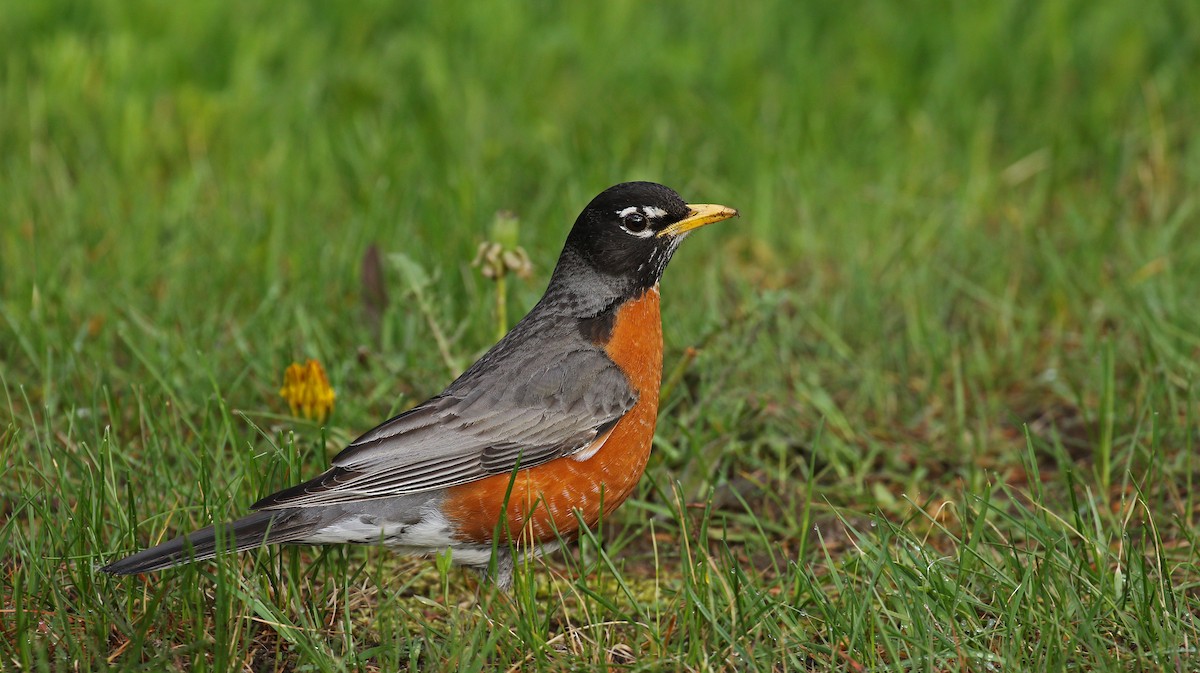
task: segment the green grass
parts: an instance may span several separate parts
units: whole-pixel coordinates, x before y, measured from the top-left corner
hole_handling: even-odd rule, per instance
[[[425,3],[175,3],[99,1],[10,2],[0,13],[0,631],[0,667],[34,670],[499,670],[1188,671],[1200,667],[1200,508],[1196,505],[1200,355],[1200,87],[1200,5],[1194,2],[792,3]],[[537,299],[572,218],[599,189],[628,178],[663,181],[691,200],[738,206],[744,217],[706,230],[684,245],[663,283],[667,370],[681,372],[663,402],[655,454],[636,496],[592,538],[522,570],[510,596],[478,589],[473,575],[371,549],[272,550],[137,578],[109,579],[95,565],[167,536],[242,512],[258,497],[321,470],[344,443],[385,416],[435,393],[495,338],[493,287],[469,263],[499,209],[515,211],[535,279],[509,281],[510,320]],[[339,400],[324,430],[290,417],[277,392],[287,363],[313,356],[326,365]],[[375,322],[363,303],[362,258],[371,244],[381,250],[388,302]],[[429,279],[416,297],[393,253],[418,261]]]

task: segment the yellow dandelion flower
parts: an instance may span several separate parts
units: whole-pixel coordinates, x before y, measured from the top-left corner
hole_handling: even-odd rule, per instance
[[[325,371],[319,362],[310,358],[306,364],[293,363],[285,370],[285,382],[279,394],[288,402],[292,415],[301,415],[305,418],[321,422],[327,419],[333,408],[335,394],[330,385]]]

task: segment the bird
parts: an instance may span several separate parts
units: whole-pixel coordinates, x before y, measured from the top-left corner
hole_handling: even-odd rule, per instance
[[[543,296],[517,324],[440,394],[378,425],[345,447],[320,476],[262,498],[244,518],[192,532],[100,567],[110,575],[142,574],[268,544],[381,544],[403,554],[428,556],[448,552],[453,563],[473,568],[502,589],[512,586],[514,564],[530,554],[543,554],[579,537],[581,526],[593,527],[628,498],[646,469],[657,420],[663,353],[659,284],[665,269],[683,240],[695,229],[740,215],[734,208],[712,204],[688,204],[671,188],[652,182],[624,182],[604,190],[587,204],[573,224]]]

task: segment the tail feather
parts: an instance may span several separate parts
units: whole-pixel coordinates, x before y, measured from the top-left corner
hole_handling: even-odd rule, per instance
[[[129,575],[155,571],[190,562],[204,560],[215,557],[218,552],[218,526],[209,526],[103,566],[98,570],[113,575]],[[233,522],[220,525],[221,551],[240,551],[268,544],[290,541],[302,536],[310,527],[299,514],[297,510],[274,510],[257,512]]]

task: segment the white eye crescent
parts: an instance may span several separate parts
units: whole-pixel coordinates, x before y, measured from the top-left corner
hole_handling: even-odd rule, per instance
[[[655,232],[650,226],[650,220],[666,216],[666,211],[654,206],[646,206],[642,207],[630,206],[616,213],[620,219],[620,225],[623,230],[632,235],[644,238],[652,236]]]

